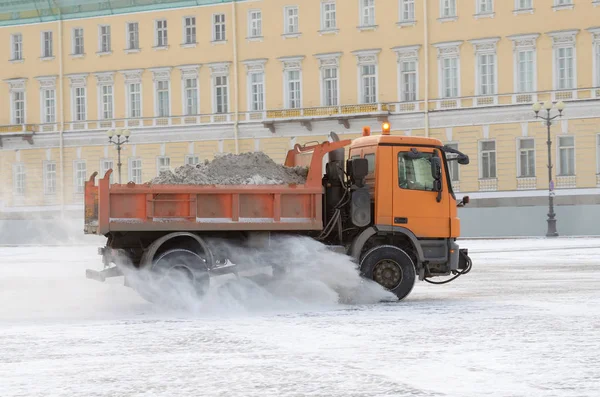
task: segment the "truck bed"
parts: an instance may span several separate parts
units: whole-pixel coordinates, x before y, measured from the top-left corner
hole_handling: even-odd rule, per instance
[[[309,165],[309,171],[306,183],[302,185],[243,185],[239,186],[219,185],[137,185],[131,182],[125,185],[110,184],[111,169],[95,185],[96,172],[91,176],[85,187],[85,234],[106,235],[111,232],[144,231],[292,231],[319,230],[323,229],[322,206],[323,190],[321,184],[323,155],[348,144],[349,140],[331,143],[327,142],[307,148],[297,146],[288,152],[286,166]]]

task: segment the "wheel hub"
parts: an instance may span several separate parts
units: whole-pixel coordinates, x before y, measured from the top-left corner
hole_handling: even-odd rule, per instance
[[[395,262],[391,260],[382,260],[375,266],[373,274],[373,278],[377,283],[390,290],[396,288],[400,283],[402,279],[402,270],[400,266]]]

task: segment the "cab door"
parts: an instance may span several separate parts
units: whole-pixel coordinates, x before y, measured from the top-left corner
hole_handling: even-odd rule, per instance
[[[442,161],[442,172],[441,181],[442,185],[441,200],[437,202],[438,192],[434,190],[435,180],[431,170],[431,159],[437,149],[437,156],[442,156],[438,149],[425,147],[393,146],[392,167],[393,226],[408,228],[419,238],[450,238],[450,221],[448,189],[446,175],[446,170]]]

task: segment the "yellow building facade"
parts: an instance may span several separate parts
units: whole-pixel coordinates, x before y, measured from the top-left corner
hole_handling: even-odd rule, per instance
[[[325,140],[331,130],[348,139],[358,136],[364,124],[378,132],[381,121],[390,121],[394,133],[435,137],[470,155],[471,165],[452,169],[455,191],[477,198],[489,199],[548,196],[546,127],[531,109],[534,102],[564,102],[567,108],[551,127],[554,184],[558,195],[596,194],[600,183],[600,0],[313,0],[183,1],[117,0],[93,2],[83,0],[77,5],[39,11],[25,1],[16,10],[0,10],[0,171],[3,183],[0,199],[2,215],[81,208],[83,182],[93,173],[114,168],[117,182],[117,152],[106,136],[107,130],[128,130],[131,136],[122,153],[122,181],[146,182],[162,170],[212,158],[217,153],[262,150],[281,163],[288,149],[297,143]]]

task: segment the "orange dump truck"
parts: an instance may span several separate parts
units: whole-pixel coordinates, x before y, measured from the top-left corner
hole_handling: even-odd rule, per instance
[[[461,233],[457,207],[468,203],[468,197],[458,204],[453,192],[448,165],[451,160],[468,165],[469,157],[444,145],[437,139],[389,135],[389,128],[384,128],[383,134],[374,137],[366,127],[362,137],[352,140],[341,140],[333,133],[332,140],[311,146],[296,146],[287,153],[285,166],[308,166],[308,175],[304,185],[137,185],[132,182],[125,185],[109,184],[111,169],[95,184],[95,172],[85,186],[85,233],[107,236],[107,245],[99,250],[105,266],[103,271],[87,270],[87,277],[101,281],[108,277],[124,275],[124,261],[131,271],[145,270],[158,280],[176,274],[183,277],[200,297],[206,292],[212,276],[236,271],[235,263],[243,262],[222,246],[212,245],[211,240],[226,241],[230,246],[259,248],[268,246],[270,238],[279,233],[308,236],[354,258],[363,277],[372,279],[402,299],[410,293],[417,278],[433,283],[432,278],[451,275],[451,280],[471,270],[471,262],[466,249],[459,249],[456,240]],[[281,266],[272,263],[275,276]],[[345,160],[345,148],[349,144],[349,158]]]

